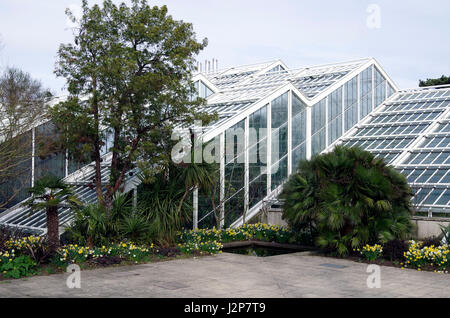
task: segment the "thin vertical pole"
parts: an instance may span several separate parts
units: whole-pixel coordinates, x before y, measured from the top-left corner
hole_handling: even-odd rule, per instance
[[[288,149],[288,176],[291,175],[292,171],[292,91],[289,91],[288,98]]]
[[[220,224],[221,228],[223,228],[225,223],[225,190],[225,132],[223,132],[220,136]]]
[[[193,193],[193,228],[194,230],[198,229],[198,195],[199,193],[198,188],[195,188],[194,192]]]
[[[272,151],[272,103],[268,103],[267,116],[267,128],[268,126],[267,133],[267,194],[268,196],[271,192],[272,161],[271,157]]]
[[[133,209],[135,213],[137,210],[137,187],[136,187],[134,188],[133,189]]]
[[[34,187],[35,181],[35,156],[36,148],[35,150],[36,134],[36,128],[32,128],[32,141],[31,166],[31,187]]]
[[[306,106],[306,160],[310,160],[312,156],[312,107],[314,106]]]

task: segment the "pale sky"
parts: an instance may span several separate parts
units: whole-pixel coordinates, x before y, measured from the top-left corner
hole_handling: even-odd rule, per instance
[[[199,57],[200,61],[215,58],[219,60],[219,68],[270,61],[280,59],[292,68],[339,62],[374,56],[400,88],[417,87],[419,79],[432,78],[450,74],[450,1],[446,0],[377,0],[320,0],[316,1],[282,0],[149,0],[151,4],[161,5],[166,4],[174,18],[193,23],[198,39],[209,38],[209,45]],[[0,36],[3,47],[0,51],[0,67],[16,66],[30,73],[57,94],[61,94],[65,83],[64,79],[57,79],[53,73],[57,50],[60,43],[72,42],[73,37],[64,11],[68,7],[77,8],[82,0],[0,0]],[[368,25],[367,20],[375,15],[367,10],[372,3],[380,9],[379,20],[369,19],[373,23]],[[102,2],[90,0],[90,4]]]

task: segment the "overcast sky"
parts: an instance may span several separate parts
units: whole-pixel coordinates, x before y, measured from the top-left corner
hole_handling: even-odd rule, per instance
[[[150,0],[150,4],[166,4],[174,17],[194,24],[198,39],[209,38],[209,47],[200,55],[199,60],[218,58],[220,68],[280,59],[292,68],[328,63],[338,62],[367,57],[375,57],[395,82],[402,88],[417,87],[419,79],[437,77],[443,74],[450,75],[450,0],[410,0],[406,1],[348,0],[344,1],[261,0]],[[65,83],[64,79],[57,79],[53,73],[56,54],[59,44],[72,41],[72,34],[64,12],[67,7],[77,8],[82,0],[0,0],[0,35],[3,48],[0,52],[0,67],[16,66],[32,74],[57,94],[61,93]],[[102,2],[90,0],[91,4]]]

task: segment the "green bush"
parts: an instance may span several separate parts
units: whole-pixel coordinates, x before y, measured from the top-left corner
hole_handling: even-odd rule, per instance
[[[316,245],[341,255],[346,255],[352,250],[367,244],[373,244],[379,242],[386,242],[395,238],[408,239],[412,233],[413,225],[410,218],[412,212],[410,200],[412,192],[404,176],[399,173],[385,163],[383,159],[377,159],[370,153],[357,148],[350,148],[338,146],[332,152],[316,156],[309,161],[301,161],[296,173],[291,176],[285,186],[281,197],[284,201],[284,218],[294,230],[309,231],[314,238]]]
[[[383,245],[383,257],[388,260],[395,261],[403,260],[404,259],[404,255],[409,249],[409,245],[406,241],[398,239],[394,239],[387,242]]]
[[[178,171],[172,171],[175,177],[167,178],[160,174],[156,178],[149,181],[142,177],[142,183],[139,189],[138,203],[139,211],[148,219],[149,225],[149,237],[151,241],[156,243],[161,246],[169,246],[174,244],[176,240],[176,234],[191,221],[192,213],[192,203],[191,196],[187,196],[184,200],[183,198],[185,194],[184,183],[178,177],[182,174]]]
[[[25,277],[37,274],[37,263],[30,256],[22,255],[23,256],[16,257],[9,259],[2,259],[0,255],[0,271],[5,278],[13,278],[17,279],[23,277]]]
[[[133,211],[131,199],[127,194],[117,193],[114,197],[111,210],[107,212],[104,207],[98,204],[94,204],[88,205],[75,212],[73,223],[67,227],[64,236],[68,243],[92,246],[99,246],[127,239],[139,243],[149,243],[150,223],[147,217],[141,213]]]

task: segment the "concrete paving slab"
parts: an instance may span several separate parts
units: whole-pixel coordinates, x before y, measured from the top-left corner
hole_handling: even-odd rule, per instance
[[[336,259],[299,253],[260,258],[242,255],[224,253],[216,256],[187,259],[125,267],[106,268],[81,272],[81,289],[69,289],[66,285],[68,274],[59,274],[48,276],[34,277],[23,280],[6,281],[0,282],[0,297],[150,297],[154,298],[179,297],[208,298],[228,298],[243,297],[247,298],[320,297],[341,297],[345,298],[360,297],[450,297],[450,275],[399,269],[390,267],[380,266],[381,288],[367,288],[367,264],[359,263],[343,259]]]

